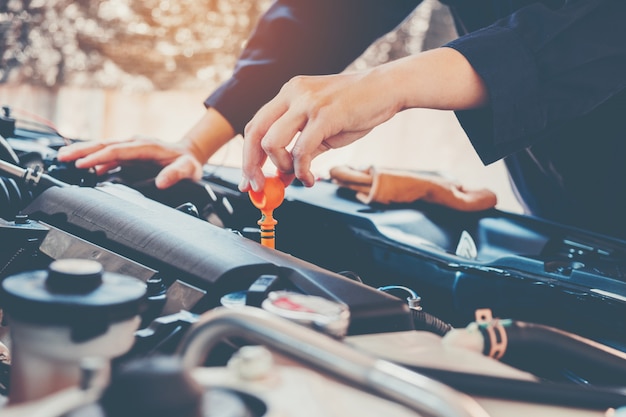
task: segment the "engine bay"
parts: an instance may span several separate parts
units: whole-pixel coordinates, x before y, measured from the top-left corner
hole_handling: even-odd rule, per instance
[[[471,416],[558,415],[625,415],[626,347],[626,242],[563,225],[494,209],[478,212],[460,212],[425,203],[366,205],[328,180],[319,180],[311,189],[295,183],[286,188],[284,202],[274,211],[277,220],[275,249],[260,245],[259,211],[237,187],[241,174],[237,167],[206,165],[201,181],[183,181],[166,190],[156,189],[153,178],[158,167],[143,163],[100,175],[55,160],[58,149],[72,141],[54,132],[16,125],[2,125],[0,147],[0,338],[8,350],[0,355],[0,414],[8,416],[278,416],[390,415]]]

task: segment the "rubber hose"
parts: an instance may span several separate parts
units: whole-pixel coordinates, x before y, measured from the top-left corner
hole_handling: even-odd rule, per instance
[[[451,325],[432,315],[423,311],[423,310],[412,309],[412,317],[414,324],[416,330],[422,330],[431,332],[441,336],[443,336],[452,329]]]
[[[578,335],[545,325],[518,321],[501,322],[507,338],[507,346],[501,360],[518,367],[525,368],[534,368],[532,372],[561,372],[572,373],[577,376],[581,382],[602,385],[614,385],[623,386],[626,379],[626,353]],[[480,330],[485,338],[485,353],[490,351],[491,345],[488,333],[483,325]]]

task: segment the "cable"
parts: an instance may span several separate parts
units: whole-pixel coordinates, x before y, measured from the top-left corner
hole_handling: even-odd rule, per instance
[[[422,310],[421,297],[413,290],[404,286],[392,285],[376,288],[380,291],[391,293],[398,290],[410,294],[406,299],[411,311],[412,318],[415,330],[421,330],[431,332],[443,337],[446,334],[452,329],[451,325],[432,315]]]

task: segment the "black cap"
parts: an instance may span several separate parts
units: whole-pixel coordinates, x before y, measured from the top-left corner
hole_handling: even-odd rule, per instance
[[[176,416],[181,417],[203,417],[202,411],[204,390],[190,375],[183,366],[179,357],[169,356],[155,356],[138,359],[124,364],[113,373],[111,383],[102,396],[100,402],[106,413],[107,417],[128,417],[141,416],[164,417]]]
[[[139,314],[145,297],[146,285],[139,279],[114,273],[103,272],[102,266],[98,261],[79,259],[65,259],[52,262],[47,270],[39,270],[20,273],[5,278],[0,288],[0,303],[9,318],[33,324],[67,326],[71,327],[73,340],[82,341],[90,339],[106,332],[110,324],[127,320]]]

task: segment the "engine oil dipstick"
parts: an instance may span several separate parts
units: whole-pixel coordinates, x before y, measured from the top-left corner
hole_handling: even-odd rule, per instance
[[[285,186],[279,177],[274,176],[266,178],[263,190],[257,192],[252,190],[249,191],[249,197],[254,206],[260,210],[262,215],[260,219],[257,223],[260,227],[261,231],[261,244],[266,247],[275,248],[275,226],[278,222],[273,218],[273,211],[283,202],[285,190]]]

